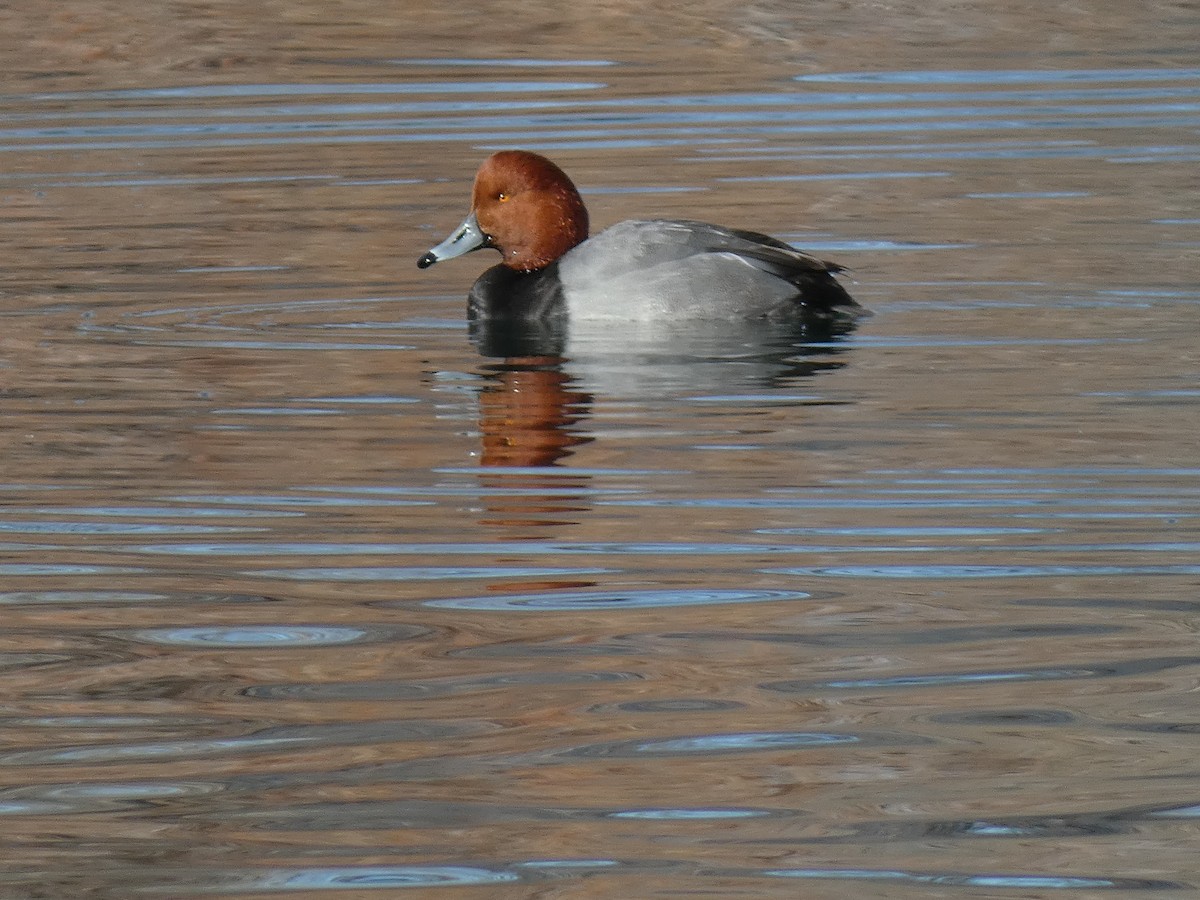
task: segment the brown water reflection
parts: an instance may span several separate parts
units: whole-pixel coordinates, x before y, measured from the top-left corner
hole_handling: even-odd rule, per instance
[[[0,106],[0,494],[1,896],[358,896],[1084,897],[1196,892],[1195,633],[1200,511],[1196,459],[1198,26],[1189,3],[802,5],[565,8],[528,2],[398,8],[355,2],[164,7],[95,2],[8,12],[0,35],[9,74]],[[475,166],[492,147],[543,149],[576,176],[597,224],[653,213],[764,229],[848,265],[872,317],[840,335],[741,326],[484,335],[464,323],[465,293],[485,259],[417,272],[410,262],[455,221]]]
[[[482,446],[481,464],[485,466],[503,466],[532,467],[552,465],[570,453],[570,447],[592,440],[585,435],[571,433],[570,428],[585,417],[591,398],[589,394],[570,390],[571,378],[561,371],[562,358],[551,357],[511,358],[493,376],[493,381],[479,393]]]

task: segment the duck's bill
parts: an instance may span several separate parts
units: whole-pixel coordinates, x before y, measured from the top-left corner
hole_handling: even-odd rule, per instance
[[[431,249],[418,260],[418,267],[424,269],[440,261],[457,257],[489,245],[489,238],[480,230],[474,211],[444,241]]]

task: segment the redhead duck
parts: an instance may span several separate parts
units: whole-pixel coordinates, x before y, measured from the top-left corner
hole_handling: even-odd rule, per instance
[[[571,179],[549,159],[527,151],[500,151],[485,160],[475,177],[470,214],[452,234],[418,260],[420,269],[483,248],[498,249],[504,260],[478,277],[469,295],[469,315],[474,319],[543,320],[564,315],[571,320],[737,319],[761,317],[854,315],[863,311],[834,277],[842,267],[813,257],[767,235],[694,221],[672,220],[627,220],[589,238],[587,209]]]

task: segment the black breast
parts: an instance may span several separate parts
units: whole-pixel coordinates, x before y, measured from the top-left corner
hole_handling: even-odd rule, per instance
[[[529,273],[518,272],[503,265],[494,266],[483,273],[474,284],[468,296],[468,317],[474,319],[538,320],[561,317],[566,309],[556,262],[545,269]]]

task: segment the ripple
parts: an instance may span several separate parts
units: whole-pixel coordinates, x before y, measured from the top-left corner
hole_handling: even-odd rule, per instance
[[[592,487],[576,484],[554,487],[543,484],[525,487],[471,484],[442,484],[429,486],[343,487],[312,486],[303,489],[307,491],[329,492],[359,496],[384,496],[405,495],[447,497],[531,497],[539,499],[550,497],[565,497],[571,499],[586,496],[627,495],[640,492],[633,488],[618,488]],[[486,474],[490,478],[505,473],[489,470]]]
[[[816,681],[789,680],[761,684],[762,689],[791,693],[828,689],[866,689],[924,687],[950,685],[1115,677],[1163,671],[1176,668],[1200,665],[1200,656],[1179,656],[1129,660],[1118,662],[1065,667],[1054,667],[894,676],[889,677]]]
[[[188,796],[205,796],[225,790],[221,784],[210,782],[184,782],[154,781],[150,782],[98,782],[39,787],[38,791],[45,796],[56,799],[155,799]]]
[[[1017,565],[1003,566],[970,565],[918,566],[884,565],[772,569],[760,570],[765,574],[788,575],[808,577],[844,577],[910,579],[931,578],[974,579],[1026,577],[1053,577],[1076,576],[1082,577],[1143,576],[1171,576],[1200,574],[1200,565],[1181,565],[1150,566],[1066,565],[1026,566]]]
[[[1186,806],[1174,807],[1150,811],[1147,815],[1156,818],[1169,818],[1192,819],[1200,818],[1200,804]]]
[[[1082,82],[1086,83],[1111,82],[1192,80],[1200,78],[1200,69],[1185,69],[1103,69],[1081,70],[967,70],[831,73],[806,74],[794,76],[794,80],[801,82],[825,82],[867,84],[1018,84],[1046,82]]]
[[[1073,876],[988,874],[984,875],[925,873],[894,870],[810,868],[764,870],[762,874],[771,877],[805,879],[826,879],[880,881],[893,881],[939,885],[1025,889],[1127,889],[1137,887],[1166,887],[1168,883],[1143,880],[1095,878]]]
[[[722,182],[786,182],[809,181],[896,179],[932,177],[950,177],[952,173],[938,171],[898,172],[868,172],[771,175],[753,176],[733,176],[716,179]]]
[[[58,815],[143,809],[146,801],[161,801],[214,795],[225,790],[223,785],[210,782],[183,782],[155,781],[151,782],[94,782],[82,784],[54,785],[43,785],[0,792],[0,816],[45,815]]]
[[[318,416],[343,415],[343,410],[328,409],[290,407],[246,407],[242,408],[220,408],[211,410],[210,414],[216,416]]]
[[[215,183],[220,184],[239,183],[266,183],[280,181],[328,180],[337,176],[310,175],[306,176],[294,175],[290,176],[233,176],[201,178],[118,179],[114,182],[106,181],[101,182],[89,181],[89,186],[113,184],[122,186],[152,184],[200,184]],[[245,266],[198,266],[181,268],[176,271],[182,274],[202,274],[289,271],[291,267],[282,265],[247,265]]]
[[[156,534],[207,534],[242,532],[252,529],[225,526],[180,524],[150,523],[70,522],[15,522],[0,522],[0,533],[27,534],[70,534],[123,535]]]
[[[302,581],[371,582],[448,581],[453,580],[522,577],[526,578],[608,574],[614,570],[603,568],[474,567],[330,567],[324,568],[269,569],[247,571],[242,574],[252,577],[273,578]],[[431,601],[426,605],[439,605]]]
[[[0,564],[0,575],[5,576],[52,577],[71,576],[147,574],[150,570],[137,567],[127,567],[103,565],[43,564],[13,564]]]
[[[82,665],[92,664],[96,658],[110,661],[96,653],[83,658],[80,654],[72,654],[65,652],[14,652],[0,651],[0,672],[7,672],[25,669],[36,669],[63,663],[72,662],[76,665]]]
[[[90,591],[80,590],[59,591],[16,591],[0,592],[0,605],[90,605],[113,604],[171,604],[184,603],[215,604],[272,602],[271,598],[259,595],[241,594],[182,594],[103,590]]]
[[[946,674],[899,676],[871,679],[836,680],[816,683],[792,682],[778,682],[762,685],[766,689],[788,692],[815,687],[839,689],[918,687],[1037,680],[1069,679],[1087,677],[1094,673],[1086,669],[1045,669],[1031,671],[970,672]]]
[[[589,90],[604,87],[602,83],[588,82],[519,81],[487,81],[472,80],[459,82],[352,83],[296,83],[201,85],[177,87],[124,89],[31,94],[26,99],[30,101],[153,100],[171,99],[289,97],[340,95],[415,94],[436,93],[541,93],[549,91],[566,91]]]
[[[202,556],[281,556],[408,555],[429,556],[434,554],[494,556],[500,554],[528,555],[695,555],[789,554],[858,549],[845,547],[813,547],[773,544],[637,542],[573,542],[509,541],[511,542],[444,543],[224,542],[186,542],[141,545],[135,548],[141,553]],[[999,533],[1041,532],[1045,529],[1031,528],[981,532],[986,534]],[[881,549],[902,551],[925,548],[906,547]],[[1186,545],[1164,545],[1171,549],[1186,549]],[[1117,549],[1120,545],[1104,545],[1101,549]]]
[[[1129,344],[1141,342],[1141,338],[1125,337],[1069,338],[1034,337],[1025,338],[1011,337],[976,338],[932,335],[914,336],[903,336],[899,335],[883,336],[858,335],[855,342],[878,348],[932,348],[1009,347],[1060,346],[1093,346],[1107,344]]]
[[[303,890],[345,890],[423,888],[496,884],[518,882],[521,876],[509,870],[457,865],[416,865],[412,866],[357,866],[254,870],[237,873],[212,872],[202,879],[211,881],[200,888],[206,893],[223,892]]]
[[[107,763],[152,762],[253,752],[278,751],[311,744],[302,737],[232,737],[223,738],[153,742],[137,744],[57,747],[8,752],[0,755],[0,765],[25,766],[97,764]]]
[[[103,729],[179,729],[190,730],[205,726],[208,720],[188,716],[138,715],[66,715],[62,716],[25,716],[7,717],[0,720],[4,725],[36,728],[59,729],[84,729],[92,731]]]
[[[518,59],[502,58],[409,58],[390,60],[388,64],[408,66],[438,66],[498,68],[510,67],[523,68],[531,67],[562,68],[589,67],[602,67],[619,65],[615,61],[594,59],[588,60],[572,60],[525,58]]]
[[[348,746],[409,741],[422,742],[458,739],[492,726],[462,719],[450,721],[404,719],[400,721],[374,721],[277,727],[247,735],[134,743],[117,743],[47,747],[30,750],[17,750],[0,754],[0,765],[22,766],[144,763],[165,763],[192,758],[222,758],[234,755],[277,753],[319,747]]]
[[[551,870],[556,871],[577,869],[600,868],[608,868],[622,865],[621,861],[610,859],[544,859],[542,860],[531,860],[514,863],[514,867],[536,870]]]
[[[14,591],[0,592],[0,605],[65,605],[119,603],[154,603],[165,602],[170,598],[164,594],[104,590],[90,591],[68,590],[70,591]]]
[[[754,534],[795,535],[881,536],[886,537],[941,537],[1015,535],[1051,533],[1062,530],[1035,527],[966,526],[912,526],[906,527],[796,527],[755,529]]]
[[[763,817],[772,815],[770,811],[751,809],[717,808],[652,808],[617,811],[607,814],[608,818],[661,821],[698,821],[739,819]]]
[[[213,648],[242,648],[246,649],[336,646],[404,637],[408,638],[429,634],[427,629],[413,628],[408,635],[395,628],[353,628],[322,626],[243,625],[229,628],[209,627],[160,628],[114,633],[119,636],[141,642],[170,646]]]
[[[303,512],[293,511],[277,511],[257,509],[239,509],[226,506],[218,508],[171,506],[156,507],[134,506],[127,507],[109,506],[95,507],[38,507],[27,511],[40,514],[51,515],[62,515],[116,517],[142,517],[150,519],[175,518],[262,518],[297,517],[303,516]],[[179,498],[189,503],[192,498]],[[25,511],[10,509],[10,512]]]
[[[168,499],[179,502],[201,502],[242,506],[325,507],[356,506],[398,506],[424,506],[433,505],[433,501],[424,500],[363,498],[358,496],[351,497],[272,495],[240,495],[195,497],[182,495]],[[280,516],[300,516],[304,513],[279,511],[262,514]]]
[[[779,393],[775,394],[744,394],[704,395],[682,398],[689,403],[708,403],[727,404],[731,403],[760,404],[768,403],[773,404],[797,404],[806,405],[810,404],[829,405],[835,405],[819,395],[790,394]]]
[[[1148,498],[1099,497],[1095,496],[1073,497],[1056,490],[1057,497],[1049,498],[1007,495],[991,496],[940,496],[930,492],[922,492],[921,496],[890,494],[871,497],[836,496],[758,497],[714,497],[602,498],[596,501],[596,506],[721,509],[866,509],[871,510],[934,509],[1003,509],[1038,508],[1038,512],[1023,517],[1054,517],[1056,513],[1051,507],[1085,507],[1089,516],[1113,515],[1105,507],[1146,507]],[[1189,498],[1156,497],[1151,500],[1154,506],[1182,507],[1194,502]],[[1143,508],[1133,512],[1115,513],[1120,516],[1164,515],[1168,513]],[[1192,515],[1185,510],[1178,515]]]
[[[451,696],[523,686],[551,687],[637,680],[640,676],[625,672],[573,672],[533,671],[468,678],[419,681],[380,680],[331,683],[312,683],[306,682],[262,685],[253,685],[242,690],[241,695],[258,699],[321,701],[369,700],[431,700]]]
[[[720,754],[825,747],[863,743],[865,739],[862,735],[815,732],[742,732],[723,734],[706,734],[647,741],[622,741],[601,743],[570,748],[556,754],[566,757],[601,758],[612,757],[627,758],[647,756],[665,757]]]
[[[990,837],[1025,837],[1038,836],[1043,837],[1050,836],[1048,832],[1034,827],[986,821],[976,821],[950,828],[960,833],[973,836]],[[1084,833],[1097,834],[1112,833],[1103,831],[1093,831]]]
[[[1133,829],[1132,824],[1138,818],[1124,811],[1081,814],[1033,816],[1004,821],[983,819],[960,821],[933,821],[924,819],[904,821],[865,822],[850,827],[835,840],[839,842],[851,837],[874,843],[879,842],[942,840],[949,838],[1072,838],[1129,834]]]
[[[1008,192],[975,192],[964,195],[971,199],[1061,199],[1087,197],[1092,196],[1091,192],[1085,191],[1012,191]]]
[[[683,699],[642,701],[635,701],[600,707],[593,707],[593,711],[614,709],[626,712],[649,713],[709,712],[722,711],[744,708],[746,704],[739,701],[727,701],[698,698],[687,698]]]
[[[658,478],[668,476],[691,474],[691,470],[669,469],[603,468],[581,466],[561,469],[554,469],[536,466],[506,466],[502,468],[490,468],[482,471],[477,468],[468,468],[447,466],[431,468],[432,472],[439,474],[461,475],[491,479],[503,477],[520,478],[532,475],[542,479],[567,479],[572,480],[581,478],[608,477]]]
[[[820,746],[859,742],[855,735],[800,732],[752,732],[748,733],[709,735],[647,742],[637,746],[638,752],[676,754],[726,752],[735,751]]]
[[[1069,725],[1077,722],[1077,717],[1067,711],[1036,709],[1005,709],[995,710],[953,712],[931,715],[929,721],[944,724],[995,726],[1029,725],[1034,727]]]
[[[442,599],[426,601],[422,604],[429,607],[497,611],[575,611],[595,609],[629,609],[784,601],[806,599],[811,596],[805,592],[776,590],[759,590],[677,589],[672,590],[614,591],[566,591],[504,596],[486,596]]]
[[[128,341],[132,345],[143,346],[214,349],[233,349],[283,351],[410,351],[418,349],[415,345],[319,341],[277,341],[238,339],[154,339],[144,338]]]
[[[0,817],[9,816],[37,816],[63,814],[73,814],[81,811],[80,806],[33,799],[29,800],[11,800],[0,797]]]
[[[416,404],[422,402],[413,397],[386,395],[370,395],[368,396],[318,397],[306,398],[293,398],[292,402],[305,403],[321,403],[337,405],[385,405]]]

